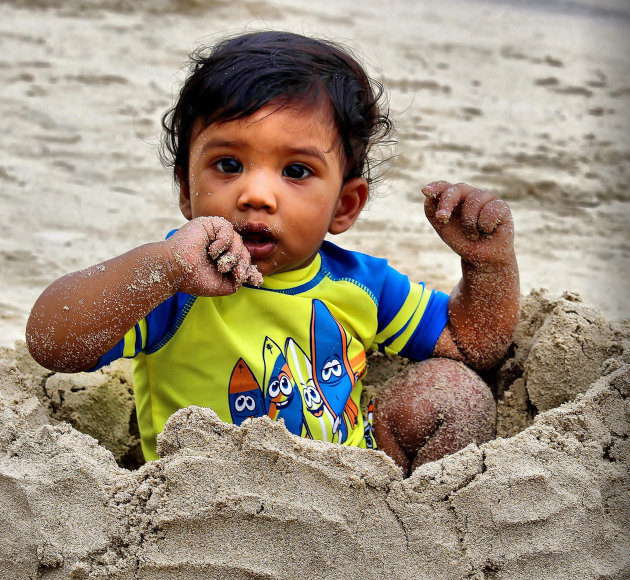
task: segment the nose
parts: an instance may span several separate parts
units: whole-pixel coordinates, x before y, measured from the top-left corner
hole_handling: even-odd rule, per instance
[[[273,178],[264,171],[259,170],[250,172],[241,182],[242,188],[239,194],[237,202],[238,207],[242,212],[248,209],[263,210],[273,214],[277,209],[277,199],[274,191]]]

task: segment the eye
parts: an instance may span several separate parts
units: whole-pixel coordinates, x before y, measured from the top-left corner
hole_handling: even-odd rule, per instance
[[[312,175],[312,171],[304,165],[298,163],[294,163],[287,166],[282,170],[282,175],[291,179],[300,180],[304,179]]]
[[[245,407],[250,411],[254,411],[255,407],[256,407],[256,403],[253,397],[249,396],[246,397]]]
[[[292,393],[293,387],[289,379],[286,375],[282,375],[280,379],[280,389],[282,393],[286,396],[288,396]]]
[[[234,174],[241,173],[243,169],[242,164],[238,160],[231,158],[222,158],[215,162],[215,165],[219,172],[227,174]]]
[[[247,405],[247,399],[249,398],[243,395],[239,395],[235,401],[234,405],[237,412],[241,412],[245,409]]]
[[[269,396],[273,399],[277,397],[279,395],[280,391],[280,381],[276,379],[272,381],[271,381],[269,385],[268,390]]]
[[[341,364],[337,359],[333,359],[333,360],[325,364],[322,370],[322,377],[324,381],[329,381],[333,375],[335,377],[340,377],[342,373],[342,368]]]
[[[304,396],[307,406],[311,408],[321,403],[321,398],[319,394],[315,388],[311,386],[309,386],[304,389]]]

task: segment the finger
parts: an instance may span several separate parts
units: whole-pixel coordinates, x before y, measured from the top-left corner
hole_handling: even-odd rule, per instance
[[[424,186],[421,190],[426,197],[433,198],[439,197],[442,193],[445,190],[453,184],[446,181],[440,180],[438,181],[432,182]]]
[[[235,234],[232,224],[226,219],[218,217],[208,217],[206,218],[199,218],[207,231],[211,242],[208,247],[208,253],[213,260],[215,260],[232,246]]]
[[[247,249],[243,246],[239,259],[233,267],[231,272],[234,279],[236,283],[239,287],[248,280],[249,269],[251,262],[251,257]]]
[[[263,276],[258,270],[256,266],[253,264],[249,266],[247,274],[247,282],[252,285],[258,287],[263,284]]]
[[[434,218],[436,212],[437,212],[439,198],[431,196],[426,196],[424,202],[424,206],[425,214],[429,219]]]
[[[250,260],[249,252],[248,252],[243,243],[242,238],[238,235],[234,235],[232,238],[232,244],[216,261],[217,270],[222,273],[227,273],[232,272],[233,276],[235,273],[234,271],[237,267],[242,259],[246,259],[248,267]],[[244,274],[244,270],[241,270],[240,274]]]
[[[442,194],[440,195],[437,210],[435,216],[437,220],[444,224],[448,223],[456,207],[466,198],[468,194],[476,189],[464,183],[458,183],[460,184],[453,185],[444,190]]]
[[[485,234],[493,234],[499,225],[506,225],[511,226],[512,220],[511,213],[507,204],[502,199],[495,199],[484,205],[479,214],[478,221],[478,230]]]
[[[478,223],[479,215],[483,207],[490,202],[498,198],[497,196],[489,191],[481,189],[476,189],[468,194],[462,203],[461,216],[461,222],[465,235],[472,241],[479,239],[479,228]]]

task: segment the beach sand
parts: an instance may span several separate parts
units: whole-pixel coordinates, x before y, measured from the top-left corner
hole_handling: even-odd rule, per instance
[[[627,541],[630,523],[629,464],[630,324],[607,322],[600,312],[569,293],[559,297],[535,291],[526,297],[511,353],[500,369],[487,377],[498,398],[498,438],[421,466],[407,480],[384,453],[298,438],[266,417],[245,422],[239,427],[221,422],[211,409],[191,407],[175,412],[158,438],[159,459],[130,470],[137,457],[137,431],[133,429],[129,360],[93,374],[54,375],[31,361],[23,344],[0,352],[0,578],[328,578],[339,577],[427,579],[494,578],[524,579],[627,578],[630,573],[630,552]],[[397,362],[374,358],[366,381],[376,388]]]
[[[0,321],[0,578],[306,578],[342,576],[372,578],[630,578],[629,407],[630,364],[627,290],[630,280],[630,141],[627,117],[630,103],[629,6],[624,0],[535,2],[460,0],[380,3],[324,0],[312,6],[289,2],[69,0],[60,8],[45,0],[11,0],[0,7],[0,78],[2,82],[0,150]],[[459,262],[434,233],[423,215],[420,187],[431,180],[465,181],[494,189],[508,200],[514,213],[523,295],[522,315],[513,346],[502,366],[487,377],[498,399],[498,439],[426,465],[405,480],[384,454],[293,438],[282,426],[258,419],[239,428],[221,423],[209,409],[190,408],[173,415],[160,439],[161,460],[140,467],[129,366],[123,363],[93,375],[50,374],[30,360],[21,342],[30,306],[48,283],[59,276],[159,238],[182,223],[169,175],[157,158],[160,117],[170,105],[185,74],[183,63],[192,48],[231,33],[262,28],[280,28],[340,40],[361,55],[370,71],[388,86],[398,142],[364,217],[335,243],[384,257],[413,278],[448,292],[459,278]],[[368,378],[377,389],[399,363],[373,357]]]

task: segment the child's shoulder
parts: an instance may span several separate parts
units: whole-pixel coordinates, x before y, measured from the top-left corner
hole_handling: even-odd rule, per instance
[[[328,276],[334,280],[352,281],[363,287],[368,288],[378,295],[386,287],[408,287],[409,283],[408,278],[390,266],[387,260],[367,254],[342,248],[326,240],[321,247],[322,265]]]
[[[346,249],[328,241],[324,241],[321,250],[322,260],[323,266],[333,274],[338,274],[341,276],[346,276],[350,273],[366,269],[379,270],[385,270],[390,268],[386,259],[380,258],[360,252]]]

